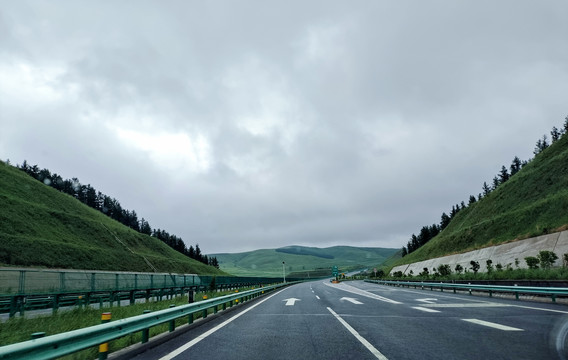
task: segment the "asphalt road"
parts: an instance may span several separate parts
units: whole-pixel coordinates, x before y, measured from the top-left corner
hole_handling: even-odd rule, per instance
[[[322,280],[296,285],[239,306],[239,310],[231,311],[141,354],[133,359],[200,359],[453,359],[566,359],[566,334],[568,330],[568,307],[564,305],[547,304],[419,290],[396,288],[361,282],[349,282],[334,284]]]

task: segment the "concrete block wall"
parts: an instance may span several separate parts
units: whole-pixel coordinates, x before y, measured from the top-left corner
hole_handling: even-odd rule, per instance
[[[568,253],[568,231],[565,231],[556,233],[544,235],[533,238],[522,240],[463,253],[436,258],[414,263],[395,267],[391,270],[390,274],[400,270],[404,274],[408,274],[411,270],[414,275],[418,275],[426,266],[431,274],[434,268],[444,264],[449,264],[453,272],[458,263],[465,269],[471,270],[470,261],[478,261],[480,265],[479,272],[487,272],[486,261],[491,258],[493,267],[499,263],[503,265],[504,268],[509,264],[515,268],[515,258],[519,259],[519,268],[527,268],[524,258],[530,256],[536,257],[541,250],[547,250],[555,252],[558,257],[558,259],[553,266],[562,266],[563,262],[563,254]]]

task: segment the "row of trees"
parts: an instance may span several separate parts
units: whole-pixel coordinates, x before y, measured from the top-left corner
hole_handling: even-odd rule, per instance
[[[484,182],[482,186],[482,193],[479,193],[478,196],[470,195],[468,205],[463,201],[453,206],[449,215],[444,212],[442,213],[440,223],[422,227],[418,236],[412,235],[406,246],[402,246],[402,256],[409,254],[421,247],[437,235],[448,226],[452,219],[458,214],[460,210],[465,209],[488,195],[502,184],[506,182],[532,160],[525,161],[521,161],[519,157],[515,156],[509,168],[503,165],[500,171],[493,179],[490,185]],[[554,126],[550,133],[553,144],[568,133],[568,116],[566,116],[563,128],[559,129]],[[547,136],[543,135],[537,142],[533,153],[536,156],[550,146]]]
[[[187,247],[185,243],[181,238],[160,229],[152,229],[148,221],[143,218],[139,219],[136,211],[123,208],[118,200],[104,194],[97,190],[89,184],[85,185],[81,184],[78,178],[64,179],[56,173],[52,173],[47,169],[41,169],[36,165],[29,165],[25,159],[21,165],[16,165],[17,168],[23,171],[35,179],[62,192],[69,194],[88,206],[97,210],[105,214],[111,218],[136,231],[156,238],[160,240],[177,251],[191,258],[206,264],[219,268],[219,264],[216,257],[209,257],[201,253],[199,245]]]

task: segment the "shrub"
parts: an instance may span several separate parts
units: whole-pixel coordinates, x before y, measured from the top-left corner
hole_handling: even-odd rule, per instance
[[[475,261],[471,260],[473,261],[470,261],[471,268],[474,273],[477,274],[478,271],[480,267],[479,262]]]
[[[499,263],[495,266],[496,268],[496,269],[498,272],[503,271],[503,265],[500,263]]]
[[[456,264],[455,269],[454,269],[456,273],[461,274],[461,273],[463,270],[463,266],[459,264]]]
[[[549,269],[554,263],[558,258],[558,257],[554,252],[545,250],[541,250],[537,256],[543,269]]]
[[[540,261],[538,258],[531,256],[527,257],[525,257],[525,261],[529,269],[538,269],[538,265]]]
[[[449,276],[451,273],[451,269],[449,264],[442,264],[438,266],[437,270],[440,276]]]
[[[492,260],[489,259],[487,260],[486,261],[487,272],[490,273],[493,271]]]
[[[427,276],[429,276],[429,272],[428,268],[424,267],[422,272],[418,274],[421,276],[429,277]]]

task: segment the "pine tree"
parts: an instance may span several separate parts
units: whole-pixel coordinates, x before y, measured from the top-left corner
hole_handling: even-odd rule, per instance
[[[497,189],[500,184],[499,178],[496,175],[493,179],[492,190],[493,190]]]
[[[441,219],[440,226],[442,230],[446,228],[449,224],[451,220],[450,216],[448,216],[444,211],[441,216]]]
[[[500,178],[500,182],[501,184],[509,180],[510,177],[506,167],[504,166],[502,166],[499,176]]]
[[[475,196],[474,195],[470,195],[469,200],[468,206],[470,206],[477,201]]]
[[[510,168],[510,176],[512,176],[519,172],[522,166],[522,163],[520,159],[516,156],[515,157],[512,162]]]
[[[485,181],[483,184],[482,191],[483,189],[483,194],[484,196],[488,196],[491,192],[491,189]]]
[[[552,143],[554,143],[560,138],[561,134],[559,130],[558,130],[554,125],[551,132]]]

